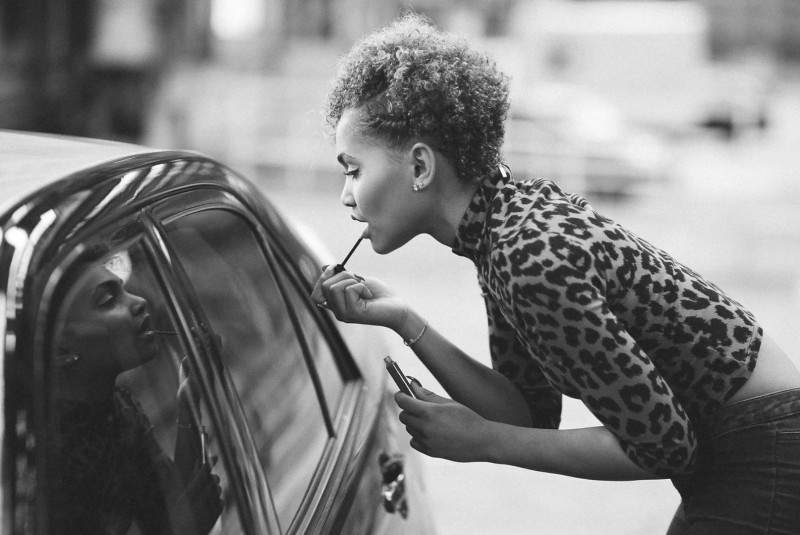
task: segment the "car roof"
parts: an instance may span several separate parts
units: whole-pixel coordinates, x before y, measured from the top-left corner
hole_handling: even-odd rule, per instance
[[[13,204],[45,185],[83,169],[108,161],[145,153],[159,152],[158,150],[127,143],[49,134],[4,130],[0,129],[0,215]]]

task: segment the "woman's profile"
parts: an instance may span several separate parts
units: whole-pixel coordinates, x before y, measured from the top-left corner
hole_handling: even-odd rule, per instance
[[[327,267],[311,296],[340,320],[388,327],[399,335],[449,394],[450,400],[414,386],[418,399],[399,393],[395,396],[414,448],[428,455],[459,461],[483,461],[602,481],[670,478],[683,499],[668,533],[753,533],[788,534],[800,531],[800,371],[753,314],[728,294],[662,250],[593,209],[586,200],[545,179],[518,182],[501,158],[509,95],[507,79],[487,56],[470,48],[464,40],[440,30],[421,16],[410,14],[359,41],[342,60],[328,100],[328,120],[335,130],[336,151],[345,176],[341,201],[366,228],[363,234],[379,254],[388,254],[423,233],[474,263],[487,310],[491,369],[468,356],[379,280]],[[559,430],[562,395],[580,399],[602,425],[579,429]]]
[[[199,432],[193,417],[191,384],[183,373],[177,394],[178,418],[174,458],[170,458],[159,446],[148,418],[137,400],[117,383],[118,376],[158,358],[159,344],[145,299],[128,291],[114,268],[114,259],[93,255],[70,268],[64,279],[54,335],[52,409],[54,446],[49,453],[50,486],[48,496],[52,513],[48,524],[54,533],[126,533],[134,525],[144,534],[181,533],[207,533],[216,522],[222,507],[218,477],[211,474],[209,465],[202,456]]]

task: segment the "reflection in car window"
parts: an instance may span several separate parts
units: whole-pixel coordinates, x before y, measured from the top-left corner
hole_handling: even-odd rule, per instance
[[[237,390],[262,463],[282,526],[289,526],[312,477],[329,437],[323,413],[302,349],[291,322],[282,293],[252,229],[242,217],[225,210],[206,210],[181,217],[166,227],[169,239],[203,306],[213,332],[222,337],[222,356]],[[322,380],[342,381],[338,372]]]
[[[203,534],[237,528],[239,518],[231,499],[222,511],[230,480],[222,468],[214,465],[213,427],[203,445],[200,390],[193,385],[188,370],[192,358],[183,347],[142,246],[137,243],[112,251],[93,246],[76,261],[66,265],[55,292],[53,306],[56,312],[48,329],[52,368],[49,419],[52,440],[47,451],[47,498],[49,505],[48,533],[144,533]]]

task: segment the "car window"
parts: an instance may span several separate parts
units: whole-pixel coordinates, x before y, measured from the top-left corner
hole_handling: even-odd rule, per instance
[[[293,286],[286,289],[286,297],[296,312],[301,327],[301,331],[312,357],[317,372],[320,378],[321,387],[325,399],[332,412],[338,406],[343,390],[344,383],[341,379],[341,374],[337,360],[329,343],[318,323],[318,317],[311,309],[313,305],[309,297],[310,291],[305,292]]]
[[[48,533],[201,533],[240,532],[240,519],[230,477],[218,459],[219,435],[210,419],[193,371],[195,358],[174,322],[174,317],[142,244],[136,241],[112,250],[100,246],[86,249],[54,271],[58,281],[46,310],[50,372],[47,415],[49,438],[46,459],[46,498],[49,505]]]
[[[287,306],[286,295],[290,288],[285,278],[276,274],[274,263],[264,253],[252,226],[240,215],[224,209],[208,209],[183,216],[165,225],[168,239],[207,316],[210,328],[220,341],[222,358],[237,390],[268,482],[281,525],[285,527],[290,524],[307,490],[330,435],[327,406],[321,401],[312,377],[317,371],[306,361],[308,350],[304,351],[305,338],[297,337],[295,311]],[[344,380],[336,367],[327,366],[321,378],[327,401],[337,403]]]

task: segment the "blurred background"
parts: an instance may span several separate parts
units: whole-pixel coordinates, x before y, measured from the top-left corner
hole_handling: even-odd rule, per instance
[[[342,176],[321,110],[339,57],[358,37],[385,24],[406,9],[424,13],[441,27],[465,35],[475,47],[488,51],[511,78],[512,101],[504,156],[517,177],[550,177],[568,190],[584,194],[593,205],[712,280],[754,311],[765,329],[800,363],[800,1],[796,0],[588,0],[0,0],[0,127],[132,141],[156,147],[198,150],[221,160],[254,180],[286,215],[314,233],[332,260],[340,260],[362,232],[338,202]],[[464,465],[423,458],[435,520],[441,534],[663,534],[679,500],[669,481],[618,483],[584,481],[490,465]],[[353,270],[384,279],[466,351],[488,364],[486,320],[472,265],[422,236],[386,258],[374,254],[365,242],[347,265]],[[393,355],[406,372],[434,391],[440,388],[398,340]],[[592,416],[579,404],[566,400],[564,427],[597,425]]]

